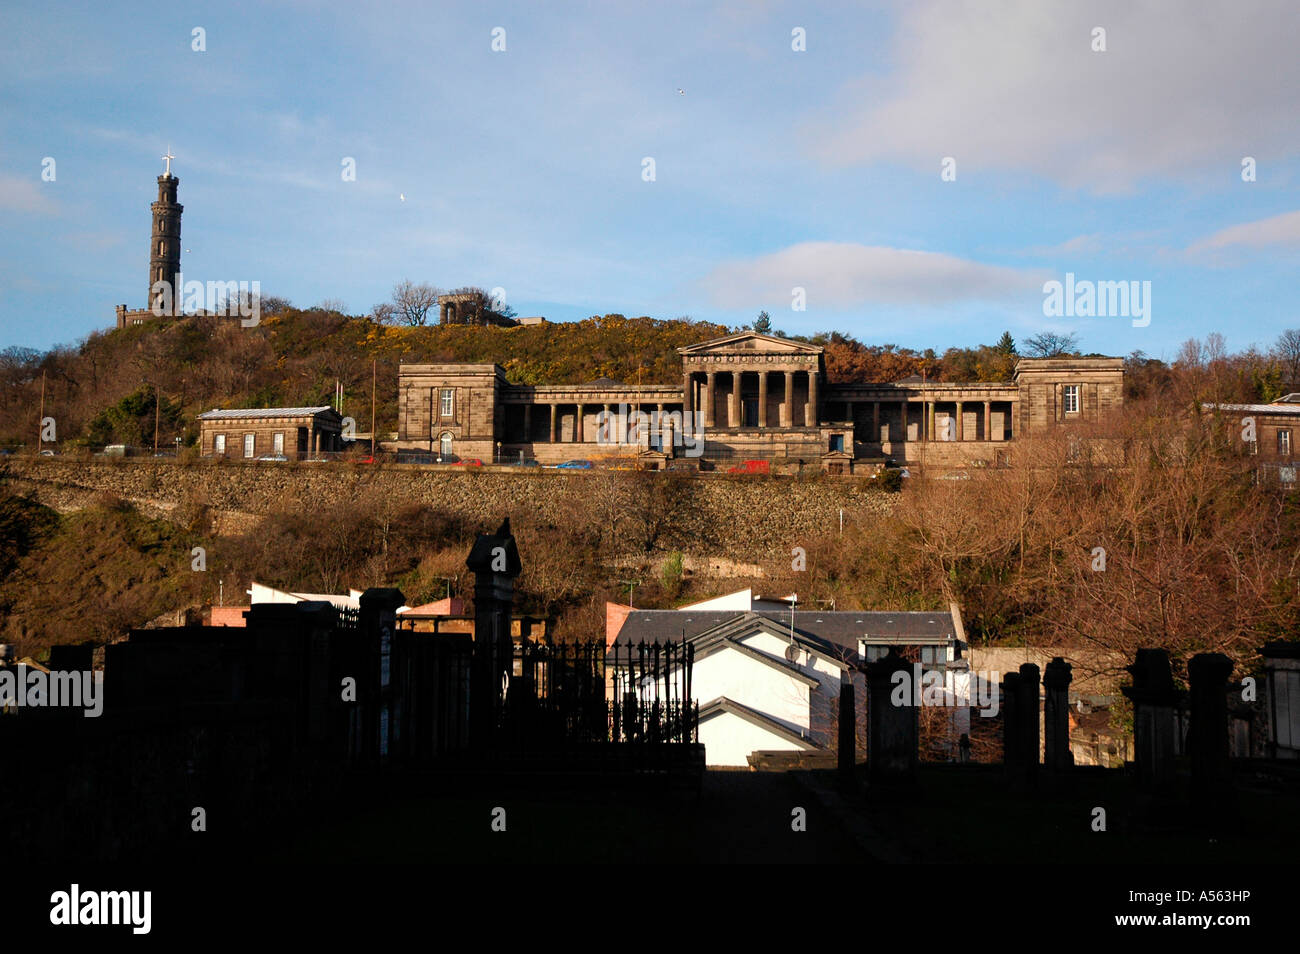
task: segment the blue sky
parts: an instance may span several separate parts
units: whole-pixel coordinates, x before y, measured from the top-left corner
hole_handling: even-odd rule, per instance
[[[1269,345],[1283,328],[1300,326],[1293,292],[1300,256],[1299,5],[1282,0],[1084,3],[1027,0],[887,3],[606,3],[60,3],[5,5],[0,27],[0,344],[45,348],[113,325],[115,304],[145,304],[150,204],[169,144],[184,206],[182,263],[186,279],[252,281],[303,306],[332,298],[363,314],[402,280],[502,288],[517,313],[563,320],[610,312],[746,323],[762,308],[788,333],[837,329],[869,342],[944,348],[1051,330],[1076,332],[1085,351],[1173,357],[1182,340],[1221,331],[1232,350]],[[1091,281],[1151,281],[1151,324],[1140,329],[1125,317],[1046,319],[1042,283],[1069,273]],[[356,181],[342,181],[343,158],[356,159]],[[1242,158],[1255,159],[1256,181],[1242,181]],[[205,30],[206,52],[192,50],[193,29]],[[55,181],[42,181],[44,158],[55,159]],[[941,178],[944,157],[955,159],[956,179]],[[1095,27],[1105,28],[1105,52],[1093,51]],[[793,309],[795,287],[805,289],[806,311]],[[806,35],[806,50],[791,49],[796,27]],[[505,51],[491,49],[496,27],[504,30]]]

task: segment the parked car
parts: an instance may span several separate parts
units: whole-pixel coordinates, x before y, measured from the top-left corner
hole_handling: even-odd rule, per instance
[[[272,455],[266,455],[256,458],[260,462],[286,462],[290,459],[284,455],[270,454]]]
[[[508,462],[509,466],[524,467],[539,467],[540,465],[538,461],[534,459],[523,459],[515,461]]]
[[[556,469],[592,469],[594,465],[592,461],[583,459],[574,459],[555,465]]]
[[[740,464],[729,468],[727,472],[734,474],[770,474],[770,462],[766,460],[747,460]]]
[[[900,476],[904,478],[910,478],[910,472],[908,468],[891,460],[886,462],[884,466],[884,470],[896,470],[900,472]]]
[[[46,449],[40,451],[40,456],[50,457],[57,456],[58,452],[54,450]]]
[[[456,461],[455,466],[466,466],[479,467],[483,466],[482,460],[477,458],[470,458]]]

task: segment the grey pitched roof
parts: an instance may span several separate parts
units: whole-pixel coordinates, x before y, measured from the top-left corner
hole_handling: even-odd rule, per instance
[[[326,411],[333,411],[329,405],[313,407],[272,408],[228,409],[213,409],[198,415],[199,420],[238,419],[288,417],[311,416]]]
[[[859,639],[865,637],[875,643],[917,644],[942,642],[957,638],[952,618],[947,612],[884,612],[874,611],[794,612],[795,635],[830,649],[838,647],[856,652]],[[765,620],[774,628],[789,632],[791,615],[788,611],[699,611],[687,610],[639,610],[629,614],[615,641],[619,645],[642,642],[690,640],[726,623],[750,616]]]

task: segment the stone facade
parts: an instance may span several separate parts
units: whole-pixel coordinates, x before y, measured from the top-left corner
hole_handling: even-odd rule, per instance
[[[451,293],[438,296],[439,324],[468,324],[503,327],[516,327],[521,323],[517,320],[499,315],[483,307],[484,303],[480,296],[470,293]]]
[[[1297,483],[1298,454],[1296,444],[1300,436],[1300,392],[1289,394],[1270,404],[1245,404],[1203,405],[1207,411],[1216,412],[1223,418],[1232,438],[1244,442],[1249,453],[1256,458],[1259,470],[1275,477],[1282,484],[1290,486]]]
[[[308,459],[323,453],[335,453],[342,450],[342,418],[331,406],[306,408],[287,408],[212,410],[199,415],[200,429],[200,451],[202,456],[253,459],[268,456],[283,456],[290,460]]]
[[[822,347],[749,332],[743,332],[682,349],[681,386],[630,386],[607,379],[574,386],[514,385],[497,365],[417,364],[400,366],[398,450],[420,450],[448,459],[476,457],[486,461],[530,457],[547,464],[567,459],[624,457],[642,461],[696,457],[707,466],[731,465],[748,460],[785,460],[819,464],[825,471],[845,473],[891,460],[901,463],[947,467],[978,461],[996,463],[1007,442],[1070,420],[1095,420],[1123,404],[1123,360],[1117,357],[1021,359],[1010,383],[936,383],[913,379],[890,383],[826,383]],[[660,423],[656,428],[604,427],[611,414],[630,419],[639,412]]]

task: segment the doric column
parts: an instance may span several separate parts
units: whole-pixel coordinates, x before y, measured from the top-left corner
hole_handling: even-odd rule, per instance
[[[734,369],[731,373],[732,379],[732,389],[729,404],[728,425],[733,428],[739,428],[742,423],[740,410],[741,406],[741,378],[742,372]]]
[[[524,441],[528,442],[532,440],[532,404],[525,404],[523,411]]]
[[[759,392],[758,425],[761,429],[767,427],[768,378],[768,373],[765,369],[758,372],[759,378]]]
[[[988,441],[992,440],[991,429],[991,401],[984,401],[984,440]]]
[[[784,390],[781,408],[781,426],[787,428],[793,426],[793,390],[794,372],[786,370],[784,374]]]
[[[683,409],[687,414],[693,410],[693,391],[692,373],[689,371],[683,371]]]
[[[554,402],[549,405],[549,443],[555,443],[557,439],[556,422],[558,408]]]
[[[715,397],[716,371],[708,371],[706,374],[706,385],[704,395],[704,404],[705,426],[710,427],[715,426],[715,417],[714,413]]]
[[[809,395],[807,403],[807,410],[805,416],[805,426],[812,427],[817,425],[819,417],[818,394],[818,376],[816,368],[807,372]]]
[[[585,437],[583,424],[584,412],[584,405],[580,403],[576,405],[576,413],[574,437],[574,442],[583,442]]]
[[[871,442],[877,442],[881,441],[880,419],[880,401],[872,401],[872,417]]]
[[[955,404],[955,426],[953,432],[953,439],[957,441],[964,440],[963,402],[957,401]]]

